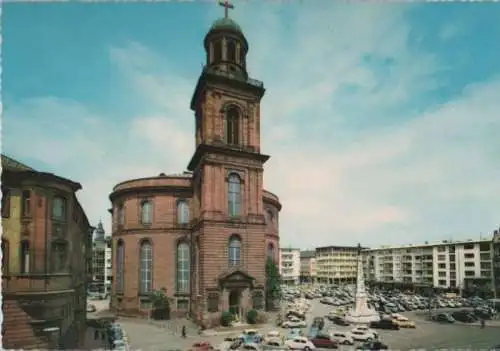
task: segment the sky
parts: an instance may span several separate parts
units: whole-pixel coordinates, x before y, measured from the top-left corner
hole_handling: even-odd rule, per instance
[[[248,69],[251,77],[263,81],[267,90],[261,105],[262,152],[271,155],[264,172],[264,187],[278,195],[284,206],[280,214],[280,245],[307,248],[330,245],[380,246],[487,237],[500,223],[500,5],[482,3],[372,4],[320,1],[235,1],[230,16],[240,24],[249,42]],[[109,194],[116,183],[129,179],[185,171],[194,150],[194,116],[188,105],[205,58],[202,41],[211,23],[224,15],[222,8],[213,2],[122,3],[8,3],[3,5],[2,152],[34,168],[76,180],[84,186],[78,195],[92,224],[102,220],[106,230],[110,231]]]

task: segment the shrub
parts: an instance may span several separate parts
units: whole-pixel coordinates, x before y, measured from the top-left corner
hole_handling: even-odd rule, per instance
[[[226,311],[221,314],[221,319],[220,319],[222,327],[223,326],[230,326],[233,321],[234,318],[232,313],[228,311]]]
[[[257,323],[257,319],[258,313],[255,309],[250,309],[247,313],[246,317],[247,321],[247,323],[251,324],[255,324]]]

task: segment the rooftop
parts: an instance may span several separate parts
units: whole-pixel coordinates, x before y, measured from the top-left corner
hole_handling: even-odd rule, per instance
[[[434,242],[432,243],[426,242],[419,244],[397,245],[391,246],[393,245],[387,245],[376,248],[368,248],[363,250],[368,251],[376,251],[394,249],[398,249],[421,248],[426,248],[438,246],[453,245],[473,244],[482,243],[489,243],[493,240],[490,238],[482,238],[478,239],[458,240],[457,241],[451,240],[444,240],[440,242]]]

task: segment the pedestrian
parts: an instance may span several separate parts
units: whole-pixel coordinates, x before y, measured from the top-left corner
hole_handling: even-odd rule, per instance
[[[485,325],[485,320],[483,317],[481,320],[481,328],[484,329]]]
[[[183,338],[186,338],[186,328],[184,324],[182,327],[182,329],[181,333]]]

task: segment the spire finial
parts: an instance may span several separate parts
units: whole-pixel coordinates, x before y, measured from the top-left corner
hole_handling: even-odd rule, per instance
[[[234,9],[234,5],[229,2],[228,0],[223,0],[225,1],[219,1],[219,5],[223,7],[224,7],[224,12],[225,18],[228,18],[228,10],[230,9]]]

